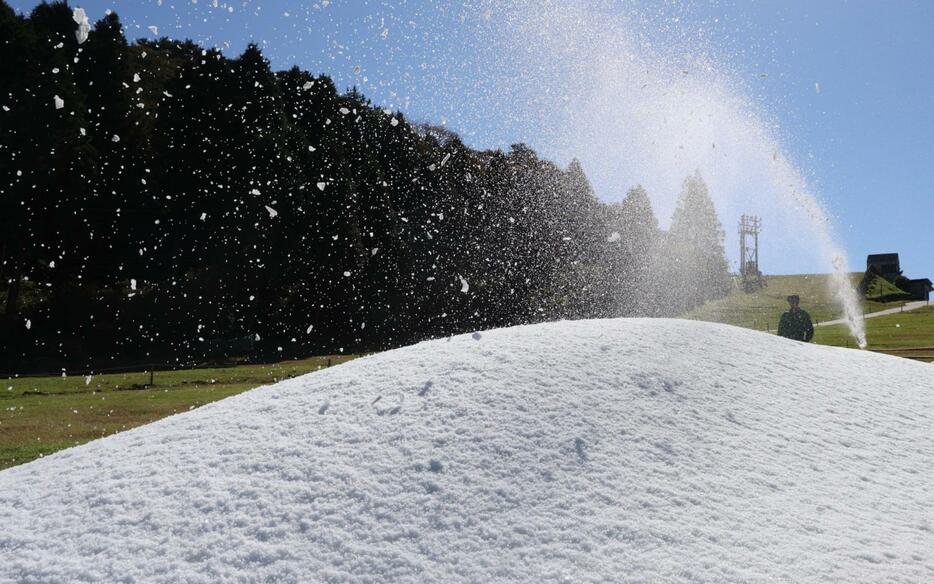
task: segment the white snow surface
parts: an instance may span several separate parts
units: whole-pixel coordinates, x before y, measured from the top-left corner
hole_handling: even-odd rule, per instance
[[[493,581],[654,582],[932,582],[934,571],[934,366],[866,352],[809,345],[723,325],[677,320],[626,319],[564,322],[475,333],[387,352],[256,390],[0,472],[0,582],[489,582]]]

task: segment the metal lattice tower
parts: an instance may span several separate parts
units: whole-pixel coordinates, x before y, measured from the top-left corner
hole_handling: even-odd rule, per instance
[[[740,245],[741,249],[740,260],[740,271],[745,292],[751,292],[762,288],[765,284],[759,265],[758,249],[759,237],[762,227],[762,219],[756,216],[742,215],[739,225]]]

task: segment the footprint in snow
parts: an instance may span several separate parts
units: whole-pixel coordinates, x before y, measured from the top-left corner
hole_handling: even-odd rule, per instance
[[[318,413],[322,415],[326,413],[326,412],[329,408],[330,404],[329,401],[325,401],[320,407],[318,411]]]
[[[418,395],[423,397],[424,396],[429,392],[433,385],[433,381],[427,381],[418,393]]]
[[[578,437],[579,438],[575,438],[574,445],[579,461],[583,463],[588,461],[587,448],[587,444],[583,439]]]
[[[436,459],[431,459],[428,464],[427,468],[421,463],[416,463],[414,466],[414,470],[417,472],[423,472],[427,470],[434,473],[442,473],[444,469],[443,463]]]
[[[397,415],[401,410],[405,395],[399,394],[397,404],[385,408],[381,408],[375,405],[382,399],[381,395],[372,401],[370,405],[375,406],[377,415],[381,416],[388,415]]]
[[[479,341],[480,340],[482,335],[478,332],[474,332],[472,335],[472,338]]]

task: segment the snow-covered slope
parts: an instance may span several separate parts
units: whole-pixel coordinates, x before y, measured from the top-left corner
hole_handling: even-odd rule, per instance
[[[493,331],[419,344],[264,388],[0,473],[0,581],[130,581],[199,582],[659,581],[934,582],[934,366],[849,350],[810,346],[728,326],[673,320],[609,320],[558,323]]]

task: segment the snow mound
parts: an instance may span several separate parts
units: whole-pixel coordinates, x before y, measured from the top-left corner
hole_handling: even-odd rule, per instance
[[[934,366],[879,355],[803,344],[751,331],[700,322],[638,319],[566,322],[491,331],[422,343],[259,389],[0,473],[0,580],[20,582],[217,582],[663,581],[934,582]]]

